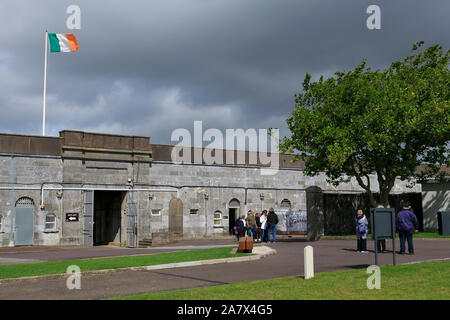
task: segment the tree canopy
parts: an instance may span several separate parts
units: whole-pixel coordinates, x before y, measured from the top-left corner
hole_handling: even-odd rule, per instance
[[[287,120],[287,124],[292,136],[283,138],[279,150],[296,154],[296,160],[301,159],[305,161],[305,175],[316,175],[324,171],[329,182],[335,185],[349,181],[353,176],[362,188],[369,194],[372,207],[377,205],[370,182],[369,175],[376,174],[379,186],[380,198],[379,203],[389,207],[388,196],[397,177],[412,184],[417,178],[437,177],[442,165],[449,165],[450,138],[450,90],[449,51],[443,52],[441,45],[433,45],[421,51],[424,42],[418,42],[413,46],[411,55],[399,61],[394,62],[384,70],[371,70],[364,59],[353,71],[337,72],[327,80],[322,77],[314,83],[308,73],[303,82],[303,91],[295,96],[295,109]]]

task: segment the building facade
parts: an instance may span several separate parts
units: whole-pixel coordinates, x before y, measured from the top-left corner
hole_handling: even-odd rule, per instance
[[[324,175],[310,177],[303,175],[303,162],[291,163],[292,155],[280,155],[279,170],[270,175],[260,173],[266,165],[251,161],[252,153],[242,152],[244,161],[239,162],[239,154],[236,150],[233,164],[208,164],[194,161],[182,162],[173,162],[174,145],[150,144],[150,137],[113,135],[61,130],[59,137],[50,137],[4,134],[0,134],[0,246],[39,245],[74,245],[87,246],[109,244],[132,247],[142,246],[163,235],[187,238],[231,236],[236,218],[251,209],[257,212],[273,207],[280,217],[278,232],[288,234],[306,234],[311,240],[324,233],[324,227],[330,223],[335,204],[329,202],[336,197],[361,195],[364,191],[355,181],[335,187],[327,183]],[[429,209],[431,194],[422,194],[422,184],[409,188],[404,183],[398,180],[392,194],[408,194],[425,199]],[[438,228],[432,218],[433,207],[426,216],[424,229]],[[355,208],[348,207],[345,211],[349,217],[353,217]],[[376,177],[371,177],[373,185],[377,188]],[[448,202],[438,206],[448,209]],[[198,152],[193,148],[182,152]],[[442,195],[448,198],[448,191]]]

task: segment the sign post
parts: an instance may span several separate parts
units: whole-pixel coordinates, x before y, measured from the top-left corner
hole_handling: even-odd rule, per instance
[[[370,210],[371,232],[375,247],[375,265],[378,265],[378,245],[377,240],[392,239],[393,265],[396,266],[395,240],[395,235],[396,231],[395,224],[395,210],[392,208],[371,208]]]

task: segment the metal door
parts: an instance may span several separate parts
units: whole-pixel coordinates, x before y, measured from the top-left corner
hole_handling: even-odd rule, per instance
[[[137,215],[137,192],[128,192],[127,195],[127,211],[126,209],[127,215],[127,247],[137,247],[137,230],[138,226]]]
[[[29,245],[33,245],[34,235],[34,207],[15,207],[15,222],[14,237],[16,246]]]
[[[169,203],[169,233],[180,236],[184,235],[183,234],[183,204],[181,200],[176,198],[173,198]]]
[[[84,213],[83,236],[83,242],[85,246],[93,246],[93,228],[94,220],[93,222],[94,210],[94,190],[84,190]]]

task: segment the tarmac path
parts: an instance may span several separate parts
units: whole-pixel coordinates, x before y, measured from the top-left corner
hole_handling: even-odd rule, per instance
[[[310,245],[314,248],[314,255],[315,273],[339,270],[361,268],[374,264],[373,241],[368,241],[369,253],[364,254],[355,252],[356,240],[322,240],[315,242],[296,241],[278,242],[269,246],[277,250],[277,254],[256,261],[235,263],[231,263],[149,271],[119,271],[101,274],[83,274],[81,278],[81,290],[67,290],[65,278],[53,279],[23,280],[0,284],[0,299],[39,299],[43,300],[78,299],[100,299],[166,290],[185,289],[225,284],[234,282],[262,280],[290,276],[298,276],[303,275],[303,250],[305,246]],[[94,248],[53,249],[23,248],[23,251],[11,248],[10,254],[0,251],[0,258],[5,257],[27,259],[48,259],[52,257],[57,260],[62,257],[85,256],[97,255],[105,256],[113,254],[129,255],[167,251],[192,249],[194,246],[229,245],[237,244],[232,240],[194,240],[170,245],[156,249]],[[414,239],[415,255],[397,255],[397,264],[427,261],[450,260],[450,240],[436,240]],[[379,265],[387,265],[392,264],[392,252],[379,254]],[[391,242],[387,239],[387,250],[391,249]],[[70,255],[63,250],[69,251],[73,250]],[[398,251],[399,244],[397,239],[396,246]]]

